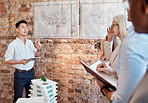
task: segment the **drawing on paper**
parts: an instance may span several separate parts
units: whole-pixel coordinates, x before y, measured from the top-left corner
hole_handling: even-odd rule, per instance
[[[79,35],[79,11],[78,6],[79,8],[79,2],[77,1],[55,1],[51,2],[47,2],[35,3],[34,8],[34,33],[35,37],[56,38],[71,38],[76,37],[76,39]]]
[[[81,14],[82,12],[81,17],[81,38],[100,38],[100,39],[104,38],[107,34],[107,28],[112,24],[112,20],[114,16],[122,14],[126,15],[126,12],[124,8],[122,3],[83,3],[81,6]]]
[[[48,25],[52,25],[58,27],[63,27],[66,23],[66,18],[63,16],[62,15],[60,16],[53,13],[53,14],[49,16],[43,15],[42,14],[42,19],[45,24]]]

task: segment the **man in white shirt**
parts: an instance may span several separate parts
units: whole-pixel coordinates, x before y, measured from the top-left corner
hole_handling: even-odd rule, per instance
[[[33,67],[34,65],[34,61],[28,60],[28,59],[39,55],[39,52],[36,52],[41,49],[40,45],[38,44],[37,44],[34,46],[33,42],[30,40],[26,39],[27,33],[28,35],[28,31],[27,22],[24,20],[20,20],[22,21],[17,22],[15,26],[16,26],[16,30],[18,33],[18,37],[9,44],[4,57],[5,57],[5,62],[12,65],[15,69],[14,78],[14,98],[13,102],[16,102],[18,98],[21,98],[23,94],[23,90],[25,86],[26,96],[28,98],[29,98],[28,94],[31,92],[29,92],[31,81],[32,78],[33,80],[34,76],[34,71]],[[36,45],[36,49],[35,47]]]

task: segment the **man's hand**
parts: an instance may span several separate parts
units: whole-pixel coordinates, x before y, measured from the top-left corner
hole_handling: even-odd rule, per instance
[[[35,45],[35,49],[36,47],[38,51],[40,51],[42,46],[40,42],[40,38],[37,42],[36,40],[34,47]]]
[[[36,57],[39,57],[40,55],[40,53],[42,46],[40,42],[40,39],[38,39],[35,43],[34,45],[37,50],[37,52],[35,54]]]
[[[24,64],[25,65],[32,60],[22,59],[21,61],[20,59],[20,64]]]

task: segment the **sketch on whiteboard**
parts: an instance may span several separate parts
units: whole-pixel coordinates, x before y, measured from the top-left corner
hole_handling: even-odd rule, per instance
[[[54,12],[53,14],[49,16],[47,15],[42,15],[43,22],[47,25],[50,25],[58,27],[63,27],[66,23],[66,18],[65,17],[61,15],[56,15]]]
[[[76,39],[79,35],[79,1],[54,1],[52,2],[44,2],[34,3],[34,33],[35,37],[56,38],[71,38],[76,37]]]
[[[122,14],[125,14],[126,16],[126,12],[124,8],[122,3],[113,3],[109,2],[111,3],[82,3],[81,6],[81,38],[92,38],[93,40],[93,38],[97,39],[95,38],[103,39],[107,34],[107,28],[112,24],[112,20],[114,16]]]
[[[106,21],[108,21],[108,17],[109,18],[105,11],[101,10],[103,11],[94,12],[96,11],[90,11],[89,16],[92,20],[92,24],[93,23],[99,26],[100,25],[108,26],[106,25]],[[104,14],[105,15],[100,15],[100,14]]]

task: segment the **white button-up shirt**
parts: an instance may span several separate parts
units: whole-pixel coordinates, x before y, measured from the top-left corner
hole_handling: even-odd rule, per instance
[[[24,43],[21,39],[17,38],[9,44],[4,57],[5,57],[5,61],[14,60],[18,61],[23,59],[27,59],[31,58],[35,56],[35,53],[37,50],[34,46],[32,41],[27,39],[26,38],[26,42],[24,45]],[[21,70],[27,70],[31,69],[34,65],[34,61],[31,61],[26,64],[27,65],[21,64],[17,64],[13,65],[13,67]]]

